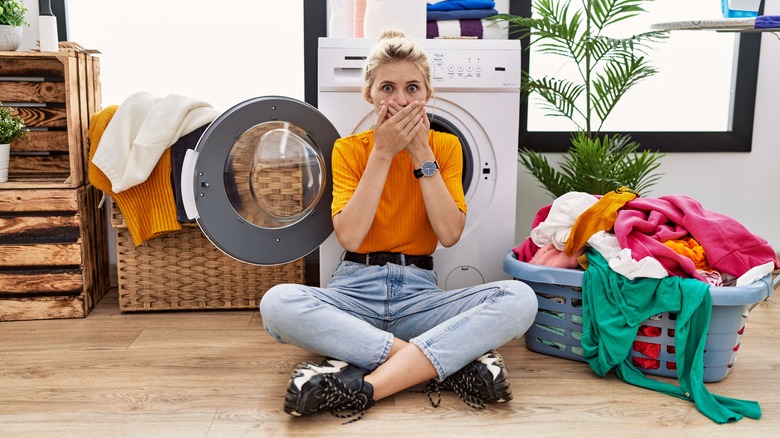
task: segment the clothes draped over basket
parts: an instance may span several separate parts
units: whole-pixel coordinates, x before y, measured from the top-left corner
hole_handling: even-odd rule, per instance
[[[760,418],[760,409],[757,402],[733,399],[711,394],[703,385],[703,353],[712,307],[709,286],[747,284],[780,268],[776,253],[766,240],[751,233],[736,220],[725,215],[707,210],[697,200],[681,195],[662,196],[658,199],[639,197],[624,188],[601,196],[575,192],[566,193],[541,209],[534,219],[530,236],[513,250],[520,261],[559,267],[562,260],[569,263],[568,268],[585,267],[582,285],[582,339],[583,357],[598,375],[604,376],[613,368],[620,379],[632,384],[693,401],[701,412],[717,423],[736,421],[744,417]],[[680,387],[645,377],[629,356],[642,322],[664,311],[677,314],[674,337],[677,374]],[[587,256],[574,262],[570,258],[583,251]],[[652,355],[652,344],[638,346]],[[560,252],[558,258],[549,251]]]
[[[583,331],[581,341],[584,357],[596,374],[603,377],[614,368],[619,378],[631,384],[660,392],[683,399],[692,400],[703,414],[719,424],[736,421],[746,416],[757,419],[762,415],[757,402],[735,399],[711,394],[704,385],[703,376],[704,363],[703,357],[712,304],[708,285],[698,280],[673,276],[657,279],[646,278],[629,280],[611,270],[603,256],[593,249],[587,251],[589,265],[583,277]],[[629,354],[640,324],[650,317],[663,312],[677,312],[674,341],[676,354],[679,386],[648,378],[632,365]]]
[[[174,189],[180,190],[177,180],[173,179],[172,146],[182,143],[176,150],[194,147],[203,131],[220,113],[204,102],[172,94],[161,99],[143,91],[130,96],[120,105],[110,106],[94,114],[91,119],[88,135],[90,143],[89,179],[92,184],[115,200],[124,217],[135,245],[140,245],[147,240],[174,231],[182,230],[177,215],[177,198]],[[180,162],[175,168],[180,179]]]
[[[202,126],[211,122],[219,116],[219,112],[207,103],[177,95],[170,95],[160,98],[145,92],[139,92],[130,96],[120,105],[102,137],[100,150],[95,153],[91,161],[110,179],[114,193],[120,193],[146,180],[164,152],[183,135],[187,134]]]

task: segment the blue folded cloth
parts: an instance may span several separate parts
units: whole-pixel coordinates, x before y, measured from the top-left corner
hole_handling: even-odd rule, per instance
[[[427,11],[450,11],[455,10],[478,9],[491,9],[495,7],[495,1],[475,0],[448,0],[433,4],[427,3]]]
[[[474,19],[480,19],[499,14],[496,9],[472,9],[470,10],[435,11],[428,11],[426,17],[427,21],[451,20]]]
[[[780,16],[758,16],[755,20],[754,29],[780,28]]]

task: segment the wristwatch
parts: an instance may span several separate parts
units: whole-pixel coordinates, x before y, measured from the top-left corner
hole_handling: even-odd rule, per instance
[[[438,162],[434,160],[435,161],[427,161],[423,162],[420,168],[414,170],[414,176],[419,179],[424,176],[429,177],[433,176],[439,168]]]

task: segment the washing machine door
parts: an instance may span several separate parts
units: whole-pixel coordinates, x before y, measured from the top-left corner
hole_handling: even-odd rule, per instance
[[[332,146],[339,136],[337,130],[318,110],[306,103],[288,97],[268,96],[250,99],[226,111],[207,128],[194,150],[189,150],[182,166],[182,198],[188,217],[196,220],[203,232],[214,245],[231,257],[250,264],[263,265],[283,264],[301,258],[316,249],[333,231],[330,210],[332,195],[330,168]]]

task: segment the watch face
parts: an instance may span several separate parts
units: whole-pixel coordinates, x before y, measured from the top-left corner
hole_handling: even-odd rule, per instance
[[[438,166],[436,162],[430,161],[425,161],[421,166],[421,170],[424,176],[428,177],[433,176],[438,168]]]

